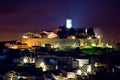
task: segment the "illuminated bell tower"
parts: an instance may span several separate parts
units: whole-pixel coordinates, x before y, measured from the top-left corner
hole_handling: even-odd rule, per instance
[[[72,19],[66,19],[66,28],[70,29],[71,27],[72,29]]]

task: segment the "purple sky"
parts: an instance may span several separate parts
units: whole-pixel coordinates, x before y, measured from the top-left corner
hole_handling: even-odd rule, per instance
[[[39,32],[43,30],[51,30],[51,29],[60,25],[64,25],[67,18],[71,18],[73,21],[73,28],[90,27],[96,27],[101,28],[101,29],[105,35],[106,36],[119,41],[120,39],[120,4],[118,1],[120,0],[0,0],[0,41],[3,40],[13,40],[20,39],[22,35],[23,34],[30,31],[35,32]]]

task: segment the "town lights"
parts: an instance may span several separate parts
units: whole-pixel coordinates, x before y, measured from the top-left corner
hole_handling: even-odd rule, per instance
[[[42,61],[40,64],[40,67],[44,67],[45,65]]]
[[[29,38],[26,36],[21,36],[24,38]]]
[[[23,59],[24,64],[25,63],[29,62],[28,61],[26,57]]]
[[[86,38],[89,40],[90,40],[93,38],[91,37]]]
[[[45,71],[47,70],[46,66],[44,62],[42,62],[41,61],[40,66],[44,72]]]
[[[87,68],[87,73],[91,73],[92,68],[91,65],[88,65]]]
[[[99,36],[98,34],[97,39],[101,38],[100,34]]]
[[[81,70],[77,70],[77,75],[81,75],[82,74]]]
[[[76,37],[75,36],[71,36],[72,39],[76,39]]]

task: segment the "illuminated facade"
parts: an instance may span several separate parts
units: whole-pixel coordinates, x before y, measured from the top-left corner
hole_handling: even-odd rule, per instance
[[[66,28],[72,28],[72,19],[67,19],[66,22]]]
[[[25,43],[29,46],[27,47],[38,46],[45,46],[45,44],[51,44],[51,47],[58,48],[71,47],[72,49],[72,47],[76,48],[74,47],[79,47],[80,43],[79,45],[79,39],[48,39],[34,38],[26,38],[28,39],[23,38],[22,41],[22,43]]]
[[[91,40],[87,39],[48,39],[34,38],[26,38],[28,39],[24,38],[22,39],[22,43],[25,43],[29,46],[27,47],[38,46],[45,46],[45,44],[51,44],[51,47],[54,48],[67,48],[65,47],[73,48],[80,47],[91,46],[95,47],[100,46],[101,42],[101,40],[99,39],[89,39]]]
[[[103,43],[102,42],[102,33],[101,35],[99,31],[97,34],[97,29],[95,32],[93,28],[82,28],[76,29],[70,28],[70,25],[69,28],[71,29],[68,29],[64,26],[60,26],[60,27],[52,31],[44,31],[40,34],[39,35],[39,37],[35,37],[38,36],[38,33],[37,35],[33,33],[28,32],[30,33],[29,34],[27,33],[24,35],[23,34],[22,43],[28,44],[27,45],[28,47],[37,46],[45,46],[45,44],[50,44],[51,46],[51,48],[60,48],[58,49],[69,47],[69,48],[84,47],[109,47],[109,46]],[[69,20],[66,22],[72,22],[71,20],[69,21]],[[72,27],[72,23],[70,23],[71,25]],[[25,37],[25,35],[26,35],[28,36]],[[32,34],[32,38],[31,36]]]
[[[26,38],[40,38],[42,36],[38,33],[35,33],[30,32],[26,33],[21,37]]]

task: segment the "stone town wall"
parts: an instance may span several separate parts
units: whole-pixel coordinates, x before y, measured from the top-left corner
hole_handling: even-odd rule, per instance
[[[44,46],[46,44],[52,44],[50,45],[56,47],[63,46],[61,47],[68,46],[72,46],[76,47],[80,46],[80,42],[79,39],[48,39],[34,38],[28,38],[26,39],[22,39],[22,43],[25,43],[29,46],[27,47],[38,46]]]

